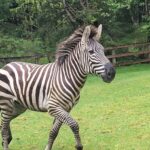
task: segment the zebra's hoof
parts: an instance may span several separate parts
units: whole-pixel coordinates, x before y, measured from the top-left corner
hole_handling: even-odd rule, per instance
[[[75,146],[76,150],[83,150],[83,146],[81,145],[79,146],[77,145]]]
[[[2,148],[5,150],[9,150],[9,148],[7,147]]]

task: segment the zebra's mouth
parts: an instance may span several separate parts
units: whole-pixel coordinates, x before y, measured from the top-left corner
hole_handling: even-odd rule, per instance
[[[104,82],[108,83],[112,83],[111,82],[114,78],[116,76],[110,76],[109,74],[103,73],[102,72],[101,76]]]
[[[112,81],[113,80],[111,80],[106,77],[101,76],[104,82],[109,83]]]

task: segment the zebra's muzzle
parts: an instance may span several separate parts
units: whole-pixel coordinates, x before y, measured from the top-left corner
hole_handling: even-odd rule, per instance
[[[115,76],[116,72],[112,64],[110,63],[108,63],[104,65],[105,69],[105,72],[101,73],[101,76],[104,82],[109,83],[115,78]]]

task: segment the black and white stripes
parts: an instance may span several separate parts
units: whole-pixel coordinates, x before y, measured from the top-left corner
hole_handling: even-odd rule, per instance
[[[104,56],[103,47],[94,39],[98,33],[98,29],[92,26],[88,26],[84,28],[80,28],[73,33],[68,39],[60,44],[57,51],[56,56],[56,62],[44,65],[39,65],[27,63],[17,62],[13,62],[8,64],[1,69],[0,70],[0,107],[2,118],[2,131],[3,149],[8,150],[8,145],[12,138],[11,131],[9,126],[12,119],[16,117],[27,109],[36,111],[47,112],[55,118],[55,123],[54,121],[53,127],[50,133],[49,140],[48,144],[45,150],[51,150],[54,141],[62,124],[62,123],[66,123],[72,130],[74,134],[76,141],[76,146],[77,150],[82,150],[82,146],[81,141],[79,134],[79,128],[78,124],[69,114],[69,113],[73,107],[78,101],[80,97],[80,91],[84,84],[89,73],[100,75],[107,81],[111,81],[114,77],[115,73],[112,65],[108,70],[105,66],[106,64],[110,64],[109,60]],[[108,77],[106,70],[109,71],[109,75],[112,75]],[[90,51],[94,51],[91,53]]]
[[[0,71],[0,76],[4,75],[7,80],[2,81],[4,80],[1,78],[0,77],[0,82],[4,82],[1,85],[0,91],[4,90],[4,89],[10,92],[10,94],[9,95],[4,97],[4,99],[8,99],[11,96],[12,99],[17,101],[24,107],[32,110],[43,111],[45,110],[44,105],[44,101],[48,94],[49,94],[51,82],[52,82],[52,78],[55,64],[41,65],[36,65],[25,63],[13,62],[9,64],[8,64],[2,69]]]

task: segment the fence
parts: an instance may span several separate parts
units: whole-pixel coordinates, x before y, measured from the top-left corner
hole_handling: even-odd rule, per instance
[[[53,61],[54,61],[55,57],[54,52],[48,52],[44,54],[37,54],[25,56],[8,57],[0,57],[0,66],[2,66],[10,62],[18,61],[23,62],[33,63],[38,64],[49,63]]]
[[[150,42],[148,43],[136,43],[128,45],[123,45],[115,47],[109,47],[105,48],[106,54],[107,56],[112,62],[115,66],[121,66],[135,64],[150,62]],[[44,59],[45,64],[46,63],[50,62],[54,60],[54,53],[50,52],[48,53],[43,55],[39,54],[30,56],[14,57],[0,57],[0,62],[1,66],[7,63],[14,61],[22,61],[34,63],[40,64],[44,62],[40,60],[43,59]]]
[[[148,43],[135,43],[128,45],[123,45],[115,47],[108,47],[105,49],[107,56],[112,62],[115,66],[120,66],[136,64],[147,62],[150,62],[150,42]]]
[[[46,56],[44,55],[31,55],[33,56],[28,56],[14,57],[0,57],[0,66],[2,66],[10,62],[15,61],[22,61],[27,62],[34,63],[38,64],[40,59],[41,58]]]

